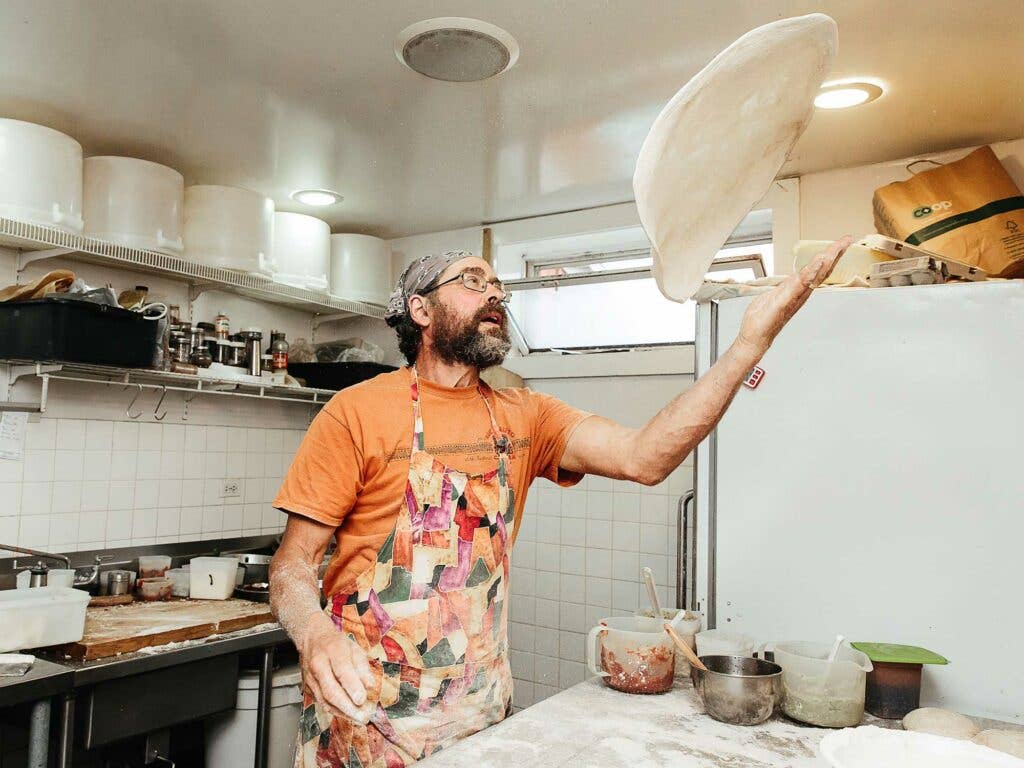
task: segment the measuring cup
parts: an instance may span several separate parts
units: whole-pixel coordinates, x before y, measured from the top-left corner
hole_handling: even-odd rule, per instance
[[[598,625],[591,629],[587,639],[587,664],[592,673],[601,677],[608,686],[627,693],[661,693],[670,689],[673,683],[675,663],[675,644],[665,631],[663,620],[635,616],[631,617],[612,617],[601,619]]]
[[[782,669],[782,682],[784,694],[783,712],[794,719],[814,725],[828,727],[852,727],[860,724],[864,713],[866,674],[874,668],[870,660],[864,653],[852,648],[847,642],[841,645],[834,661],[828,662],[831,644],[825,643],[788,641],[774,644],[774,660]]]

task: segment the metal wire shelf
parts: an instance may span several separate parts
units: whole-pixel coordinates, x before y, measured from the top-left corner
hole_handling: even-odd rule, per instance
[[[119,245],[95,238],[69,233],[50,227],[0,217],[0,243],[23,251],[18,264],[19,272],[31,262],[47,258],[64,257],[182,279],[192,285],[206,289],[222,290],[313,313],[334,315],[345,313],[383,319],[384,308],[277,283],[265,277],[201,264],[158,252]]]
[[[335,394],[334,390],[303,387],[290,387],[201,377],[193,375],[162,371],[70,362],[49,362],[14,360],[0,360],[0,364],[5,365],[8,371],[8,398],[17,380],[26,376],[35,376],[42,382],[39,403],[9,403],[6,408],[0,403],[0,410],[27,410],[41,413],[45,411],[50,394],[50,382],[56,380],[105,385],[118,385],[124,388],[152,389],[198,395],[223,395],[303,404],[313,406],[322,406]]]

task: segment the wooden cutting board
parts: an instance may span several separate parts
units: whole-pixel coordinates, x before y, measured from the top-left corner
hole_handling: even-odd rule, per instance
[[[143,602],[105,607],[92,607],[87,609],[83,638],[79,642],[67,644],[58,650],[77,660],[96,659],[139,650],[143,648],[211,636],[275,621],[267,604],[238,599],[216,600],[194,600],[185,599],[166,602]]]

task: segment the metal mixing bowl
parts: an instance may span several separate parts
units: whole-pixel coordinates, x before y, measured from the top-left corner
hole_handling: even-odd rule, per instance
[[[782,692],[781,678],[782,668],[777,664],[760,659],[738,656],[700,656],[708,671],[704,672],[691,665],[691,679],[708,715],[721,722],[740,725],[755,725],[763,722],[770,717],[781,700]]]

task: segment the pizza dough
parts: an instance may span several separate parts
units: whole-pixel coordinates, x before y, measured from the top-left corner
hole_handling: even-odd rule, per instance
[[[938,708],[921,708],[908,713],[903,719],[903,725],[905,730],[932,734],[952,738],[968,740],[978,734],[981,729],[970,718],[955,712]]]
[[[991,729],[982,731],[972,738],[975,743],[1024,759],[1024,731]]]
[[[716,252],[755,204],[762,199],[812,116],[814,99],[828,71],[836,48],[837,28],[834,21],[821,13],[777,21],[750,31],[720,53],[670,100],[653,124],[638,157],[633,184],[640,219],[652,245],[653,272],[662,293],[671,300],[686,301],[696,293]]]

